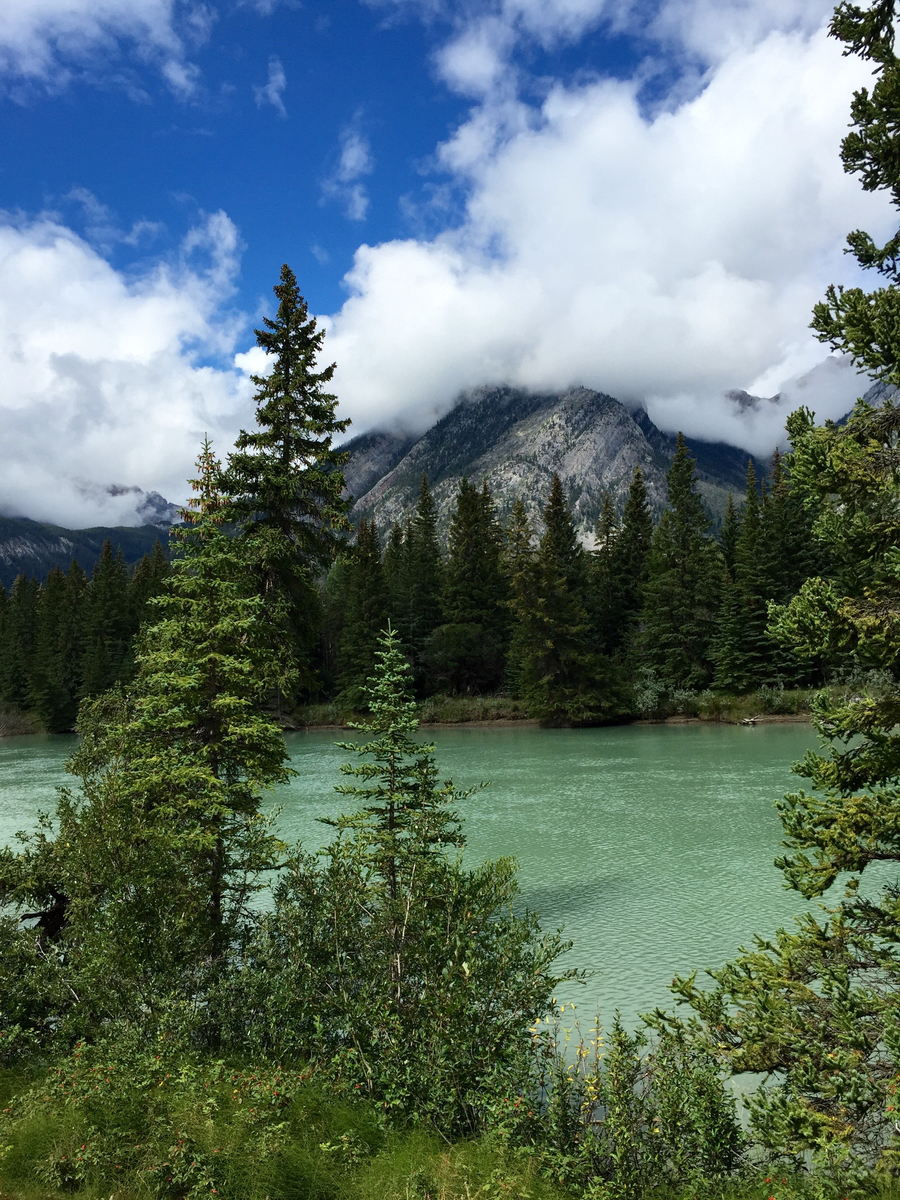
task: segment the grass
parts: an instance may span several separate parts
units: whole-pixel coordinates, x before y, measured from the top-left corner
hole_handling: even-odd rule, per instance
[[[448,1143],[426,1128],[385,1129],[377,1106],[326,1094],[306,1072],[227,1067],[222,1063],[147,1072],[145,1063],[134,1069],[95,1061],[81,1071],[70,1069],[30,1078],[7,1074],[0,1078],[0,1195],[6,1200],[59,1200],[76,1195],[87,1200],[182,1200],[213,1196],[220,1200],[471,1200],[504,1195],[540,1200],[562,1200],[567,1194],[538,1173],[536,1162],[527,1158],[506,1162],[502,1149],[486,1140]]]
[[[41,723],[35,716],[23,712],[10,704],[0,701],[0,737],[31,734],[45,731]]]
[[[558,1179],[563,1164],[526,1146],[514,1151],[492,1136],[448,1142],[426,1127],[386,1128],[379,1106],[333,1093],[309,1071],[162,1058],[145,1049],[117,1057],[96,1049],[80,1051],[43,1072],[0,1071],[0,1198],[8,1200],[206,1200],[410,1200],[581,1200],[585,1191]],[[846,1193],[813,1176],[755,1165],[725,1180],[696,1180],[641,1196],[595,1182],[588,1194],[596,1200],[787,1200],[842,1200]],[[865,1192],[878,1200],[898,1200],[898,1182],[873,1178]]]
[[[458,696],[438,695],[427,698],[418,704],[419,719],[424,724],[459,724],[473,722],[528,719],[529,715],[524,704],[505,695],[487,696]],[[352,723],[357,723],[366,719],[364,714],[333,701],[333,702],[298,707],[293,714],[293,720],[300,728],[321,726],[345,728]]]

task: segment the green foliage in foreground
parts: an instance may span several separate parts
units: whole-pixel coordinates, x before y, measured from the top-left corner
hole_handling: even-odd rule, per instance
[[[812,789],[788,795],[779,806],[787,851],[777,862],[788,884],[810,900],[821,897],[841,878],[845,893],[770,938],[756,938],[754,947],[712,974],[714,986],[703,991],[692,977],[676,981],[676,992],[697,1011],[709,1043],[726,1056],[735,1072],[765,1073],[768,1082],[751,1097],[751,1128],[769,1152],[813,1157],[823,1175],[844,1189],[870,1179],[872,1172],[896,1172],[900,1159],[895,1113],[900,1076],[900,898],[896,877],[874,890],[861,882],[872,864],[900,864],[900,732],[900,689],[895,681],[900,652],[900,521],[897,456],[900,410],[891,403],[874,410],[861,401],[845,426],[816,427],[803,411],[789,418],[797,466],[821,492],[822,517],[835,548],[851,544],[859,565],[832,582],[812,578],[786,606],[770,606],[773,633],[802,653],[857,657],[879,672],[882,687],[850,690],[840,697],[822,693],[813,700],[813,720],[827,751],[809,754],[793,769]]]
[[[542,933],[535,914],[516,915],[515,863],[507,859],[466,870],[457,856],[465,839],[453,805],[459,798],[450,782],[439,784],[433,746],[413,740],[418,724],[410,694],[410,673],[394,633],[384,635],[369,695],[371,718],[362,729],[370,736],[362,745],[343,744],[362,760],[343,769],[350,782],[337,788],[360,807],[332,822],[337,835],[318,858],[297,853],[289,859],[276,887],[274,912],[260,918],[257,933],[248,943],[233,983],[235,1024],[230,1041],[261,1057],[305,1058],[399,1116],[413,1111],[449,1136],[481,1130],[492,1094],[529,1087],[530,1024],[548,1010],[556,984],[573,973],[554,970],[554,962],[566,945],[558,935]]]
[[[375,1200],[514,1196],[538,1200],[584,1195],[613,1200],[636,1200],[648,1194],[721,1196],[734,1187],[743,1142],[733,1121],[733,1102],[723,1093],[711,1061],[670,1041],[641,1059],[641,1043],[615,1026],[607,1049],[597,1040],[567,1068],[555,1052],[555,1034],[534,1038],[535,1062],[546,1086],[552,1070],[557,1082],[552,1092],[496,1094],[491,1129],[477,1138],[448,1142],[416,1111],[400,1122],[351,1087],[313,1069],[199,1057],[175,1048],[167,1037],[148,1047],[137,1038],[79,1045],[48,1069],[0,1074],[0,1187],[5,1195],[38,1200],[63,1195],[197,1199],[214,1195],[223,1200]]]

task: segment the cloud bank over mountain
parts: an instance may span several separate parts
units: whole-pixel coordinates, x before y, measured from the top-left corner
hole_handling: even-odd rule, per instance
[[[646,109],[636,81],[591,80],[578,86],[552,85],[538,110],[492,91],[438,152],[441,164],[467,191],[465,218],[459,226],[431,238],[360,247],[348,280],[353,294],[332,321],[329,349],[339,363],[338,387],[355,420],[365,425],[390,417],[422,428],[460,389],[490,381],[543,389],[581,383],[626,400],[645,401],[657,423],[699,436],[725,436],[761,453],[773,448],[783,416],[779,406],[738,419],[721,394],[735,387],[770,396],[806,373],[828,353],[809,334],[810,309],[830,280],[855,282],[850,261],[841,253],[846,231],[862,225],[880,237],[890,229],[891,213],[884,197],[867,195],[841,169],[838,153],[853,90],[868,82],[869,67],[849,57],[820,29],[770,32],[756,43],[740,39],[687,98]],[[840,375],[847,383],[839,408],[860,389],[851,374]]]
[[[467,387],[497,383],[556,391],[579,383],[635,404],[643,403],[660,427],[768,453],[779,438],[786,412],[802,401],[824,416],[839,416],[868,385],[826,351],[809,333],[810,310],[829,282],[858,282],[842,249],[847,231],[862,226],[881,239],[893,229],[889,203],[843,173],[838,154],[854,90],[869,83],[870,70],[825,35],[830,4],[813,0],[666,0],[652,7],[595,0],[376,0],[385,17],[421,17],[442,31],[432,67],[448,87],[472,100],[468,115],[435,150],[431,164],[432,202],[411,215],[411,227],[440,231],[359,247],[347,279],[348,299],[325,320],[327,361],[337,360],[336,388],[354,431],[399,425],[421,432]],[[176,254],[123,272],[108,261],[117,243],[137,244],[141,230],[117,231],[100,197],[90,243],[54,216],[0,215],[0,432],[7,450],[0,482],[0,511],[73,525],[140,522],[137,487],[180,502],[203,433],[225,454],[239,428],[252,420],[250,372],[263,366],[249,331],[255,321],[232,308],[241,252],[241,235],[224,211],[201,217]],[[189,63],[190,36],[202,40],[213,10],[172,0],[12,1],[0,18],[0,83],[46,85],[132,39],[163,73]],[[530,76],[528,47],[566,47],[598,28],[637,39],[643,48],[632,78],[610,78],[583,69],[562,79]],[[362,134],[348,125],[340,166],[328,184],[351,217],[364,215],[372,156]],[[743,408],[723,395],[734,388],[779,401]],[[270,71],[271,105],[281,100],[281,83]]]

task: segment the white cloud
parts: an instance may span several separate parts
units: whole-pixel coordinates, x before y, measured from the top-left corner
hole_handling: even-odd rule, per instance
[[[281,96],[287,85],[286,76],[281,61],[277,56],[272,56],[269,60],[267,83],[263,86],[254,87],[254,94],[257,107],[261,107],[265,104],[271,104],[282,117],[288,116]]]
[[[590,29],[602,26],[620,33],[637,34],[697,55],[709,62],[719,61],[737,49],[759,41],[773,31],[812,33],[834,10],[830,0],[620,0],[410,0],[366,0],[374,8],[417,13],[430,23],[441,23],[452,29],[452,41],[469,41],[487,26],[493,26],[495,44],[501,43],[510,49],[516,40],[530,40],[549,48],[577,39]],[[500,25],[507,30],[499,35]]]
[[[824,34],[795,29],[734,50],[709,71],[700,92],[649,117],[640,107],[636,83],[609,81],[553,89],[538,113],[511,99],[485,101],[440,152],[442,162],[469,194],[465,222],[436,238],[360,247],[347,280],[353,294],[330,323],[329,355],[339,362],[338,393],[358,428],[395,419],[423,426],[463,388],[497,380],[540,389],[580,382],[625,399],[646,400],[658,419],[684,422],[694,412],[693,434],[734,437],[736,427],[720,394],[767,378],[772,391],[808,370],[827,353],[808,333],[809,312],[828,281],[852,278],[852,264],[840,253],[847,230],[861,226],[883,235],[892,225],[886,198],[865,193],[842,170],[838,155],[852,91],[868,79],[868,69]],[[743,427],[744,445],[774,444],[781,417],[775,406]]]
[[[464,26],[460,33],[437,53],[436,58],[439,74],[454,90],[464,95],[480,97],[494,92],[507,77],[509,66],[509,57],[516,40],[513,25],[496,16],[488,16]]]
[[[355,221],[364,221],[368,210],[369,200],[367,189],[359,180],[373,171],[374,163],[369,142],[354,124],[343,130],[340,137],[340,155],[336,168],[322,183],[322,200],[334,200],[342,205],[348,218]]]
[[[140,61],[156,65],[169,87],[179,98],[188,99],[196,93],[199,77],[197,67],[186,59],[186,42],[194,46],[206,39],[215,14],[208,6],[188,0],[4,0],[0,7],[0,82],[15,95],[20,95],[22,86],[39,86],[53,92],[61,90],[75,77],[107,76],[125,49]]]
[[[107,252],[118,244],[138,247],[143,243],[152,241],[164,228],[161,223],[142,220],[134,222],[130,230],[125,230],[120,227],[112,210],[86,188],[76,186],[63,198],[78,204],[82,210],[84,221],[84,235],[90,243],[102,252]]]
[[[5,461],[0,481],[0,511],[73,526],[139,523],[142,495],[124,490],[112,495],[108,488],[156,490],[179,504],[187,497],[187,484],[203,433],[209,433],[219,454],[228,451],[237,428],[248,420],[252,388],[243,372],[230,366],[235,341],[244,323],[224,310],[221,301],[231,293],[240,247],[236,229],[223,212],[206,216],[185,240],[179,259],[127,280],[89,245],[53,219],[38,219],[26,224],[0,222],[0,440],[17,451]]]

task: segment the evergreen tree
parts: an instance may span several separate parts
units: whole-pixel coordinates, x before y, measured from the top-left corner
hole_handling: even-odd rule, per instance
[[[73,730],[77,714],[80,686],[80,635],[84,617],[84,603],[86,592],[83,575],[73,562],[73,570],[78,574],[68,576],[58,568],[51,569],[40,593],[37,612],[37,627],[29,690],[29,705],[49,731],[56,733]]]
[[[281,849],[260,812],[260,790],[286,780],[284,743],[278,728],[259,711],[267,691],[285,679],[277,633],[260,598],[248,594],[248,571],[235,555],[241,544],[224,531],[219,466],[206,443],[200,458],[195,500],[178,535],[178,550],[169,587],[155,602],[156,622],[145,627],[136,655],[137,675],[130,693],[115,690],[82,704],[78,726],[83,738],[68,768],[81,782],[80,793],[60,792],[54,832],[48,827],[26,842],[22,853],[1,860],[0,894],[17,908],[42,909],[40,925],[57,945],[51,968],[61,977],[60,1009],[51,1020],[57,1036],[77,1036],[122,1024],[153,1031],[165,1015],[170,1032],[187,1023],[193,1037],[217,1041],[222,1017],[214,997],[254,919],[250,906],[260,872],[275,867]]]
[[[374,667],[378,638],[388,619],[388,597],[382,567],[379,540],[375,522],[362,519],[358,527],[356,545],[348,555],[344,580],[345,594],[343,624],[338,656],[339,684],[343,701],[355,707],[365,703],[365,685]]]
[[[274,915],[263,919],[263,934],[251,948],[243,979],[259,1014],[248,1034],[269,1055],[282,1055],[286,1046],[335,1072],[352,1094],[367,1095],[406,1122],[411,1112],[447,1137],[478,1133],[494,1103],[527,1087],[531,1024],[544,1011],[563,972],[554,972],[554,961],[565,945],[557,935],[542,933],[536,915],[516,916],[515,863],[509,859],[465,869],[458,854],[466,842],[455,806],[468,795],[439,780],[433,746],[418,741],[410,671],[395,633],[382,636],[369,692],[370,715],[361,745],[345,744],[358,760],[342,768],[347,781],[337,789],[358,807],[331,822],[337,835],[319,859],[297,856],[280,878]],[[245,1013],[251,1006],[244,1000],[233,1007]]]
[[[705,686],[711,678],[711,642],[713,638],[722,566],[718,548],[708,535],[710,523],[693,488],[695,478],[694,463],[679,432],[674,459],[667,474],[668,506],[653,533],[641,621],[640,651],[645,662],[654,669],[666,689],[694,689]]]
[[[619,617],[619,600],[615,548],[620,532],[617,514],[610,495],[606,490],[603,496],[600,515],[595,533],[595,544],[589,560],[590,598],[589,608],[599,647],[607,654],[611,654],[615,646]]]
[[[768,617],[767,603],[772,593],[772,586],[766,570],[767,560],[764,543],[763,510],[752,460],[748,460],[745,504],[734,554],[734,576],[723,579],[723,600],[712,654],[716,664],[715,687],[743,694],[771,679],[774,644],[767,631]]]
[[[128,599],[129,582],[127,569],[121,550],[115,553],[111,542],[107,539],[92,573],[85,612],[82,672],[82,694],[88,696],[98,695],[129,675],[132,630]]]
[[[609,684],[608,662],[595,652],[586,601],[587,579],[586,556],[577,539],[573,519],[558,476],[554,476],[544,515],[545,529],[534,563],[532,579],[516,595],[514,602],[519,627],[516,640],[521,667],[520,691],[533,713],[550,721],[590,722],[613,708],[614,696],[602,692]]]
[[[446,622],[454,624],[480,624],[487,630],[498,633],[504,629],[506,621],[505,598],[500,570],[501,548],[502,542],[491,496],[485,481],[481,490],[474,488],[465,477],[461,481],[450,525],[443,595],[443,609]]]
[[[514,503],[505,533],[502,563],[510,598],[507,603],[511,613],[511,625],[506,667],[506,685],[511,693],[518,698],[521,694],[522,671],[527,651],[528,626],[524,615],[532,612],[536,605],[536,576],[534,536],[523,499],[519,497]]]
[[[502,539],[487,483],[479,491],[464,477],[461,481],[450,525],[447,561],[444,568],[443,611],[445,623],[432,632],[424,652],[427,683],[432,687],[460,692],[493,691],[502,683],[508,618],[506,585],[501,568]]]
[[[790,457],[785,462],[776,448],[773,460],[772,484],[762,516],[765,569],[769,584],[771,602],[787,604],[808,578],[831,572],[826,546],[815,534],[815,520],[819,504],[815,494],[809,493],[803,498],[791,484]],[[775,639],[772,660],[773,675],[787,685],[801,685],[821,682],[823,667],[821,660],[802,656],[795,648]]]
[[[719,536],[719,543],[722,553],[723,560],[730,580],[734,581],[736,569],[737,546],[741,530],[741,518],[734,503],[733,493],[729,493],[725,514]]]
[[[320,625],[317,664],[321,690],[325,695],[332,696],[338,691],[339,657],[346,613],[349,575],[352,568],[350,556],[345,550],[337,558],[320,584],[320,603],[322,616]]]
[[[426,477],[423,472],[416,509],[406,531],[407,611],[407,638],[415,669],[419,670],[425,645],[433,632],[444,620],[442,607],[443,567],[437,532],[437,512]]]
[[[20,574],[14,581],[5,607],[0,652],[0,696],[8,702],[24,709],[28,704],[37,632],[37,616],[40,588],[36,580]]]
[[[610,571],[615,593],[608,630],[608,649],[621,657],[630,650],[640,618],[642,599],[653,530],[653,522],[642,472],[639,467],[635,468],[622,516],[621,527],[612,549]]]
[[[408,625],[409,590],[408,585],[408,554],[410,542],[411,521],[408,517],[405,527],[396,521],[392,526],[382,555],[382,565],[387,593],[392,625],[398,632],[405,645],[409,646],[410,640]]]
[[[791,485],[790,458],[785,462],[776,448],[773,458],[771,486],[766,504],[762,513],[762,552],[766,559],[765,570],[770,581],[771,597],[779,603],[787,603],[799,590],[805,580],[828,569],[824,548],[815,534],[814,525],[818,505],[815,494],[808,495],[808,505]]]
[[[171,573],[171,566],[161,543],[157,540],[152,553],[145,553],[135,568],[131,578],[128,597],[132,630],[136,633],[140,627],[151,615],[151,601],[162,592]]]
[[[334,375],[334,364],[317,371],[316,361],[325,335],[310,316],[291,269],[285,264],[274,290],[279,302],[276,320],[264,319],[264,329],[256,330],[257,344],[274,360],[269,374],[254,377],[257,428],[252,432],[240,431],[222,483],[228,500],[226,520],[239,525],[264,600],[280,615],[292,645],[304,663],[317,636],[320,613],[316,579],[328,568],[341,545],[343,532],[349,528],[342,470],[347,455],[332,448],[333,437],[345,431],[350,421],[336,419],[337,397],[325,390]]]

